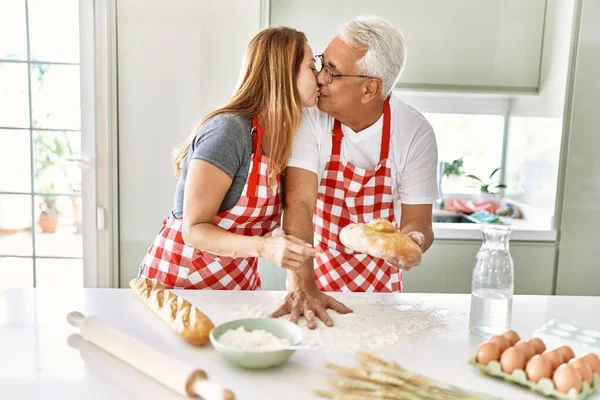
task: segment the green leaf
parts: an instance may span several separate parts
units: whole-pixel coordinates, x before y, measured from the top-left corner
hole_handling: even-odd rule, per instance
[[[474,175],[469,174],[468,176],[467,174],[467,177],[477,181],[483,184],[483,181],[481,179]]]
[[[489,179],[491,180],[494,175],[502,168],[499,167],[495,169],[491,174]]]
[[[446,162],[442,162],[444,176],[449,177],[453,175],[458,176],[462,176],[464,173],[462,169],[462,165],[463,163],[462,159],[463,158],[452,161],[452,163]]]

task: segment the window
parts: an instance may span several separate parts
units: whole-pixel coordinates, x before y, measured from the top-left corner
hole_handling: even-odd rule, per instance
[[[467,175],[474,175],[487,183],[492,172],[502,164],[503,144],[505,117],[501,115],[475,114],[423,113],[433,127],[436,134],[439,161],[451,164],[456,160],[462,159],[462,169],[465,175],[459,176],[451,175],[450,177],[444,176],[442,183],[442,193],[477,193],[480,189],[468,187],[474,183]],[[494,176],[493,181],[498,181],[500,177],[499,171]]]
[[[442,191],[443,195],[456,194],[475,194],[480,192],[478,187],[471,187],[476,182],[466,175],[475,175],[485,183],[490,182],[490,175],[498,168],[503,168],[503,162],[505,139],[505,126],[510,103],[507,98],[497,98],[461,95],[449,96],[437,94],[423,93],[414,94],[399,92],[400,97],[407,103],[419,110],[427,119],[434,129],[438,147],[438,157],[440,162],[451,164],[459,159],[455,166],[462,162],[462,168],[455,168],[463,173],[459,175],[442,176]],[[498,171],[491,181],[498,183],[503,171]]]
[[[42,286],[83,286],[83,270],[81,226],[81,130],[79,51],[79,0],[0,0],[0,288]]]

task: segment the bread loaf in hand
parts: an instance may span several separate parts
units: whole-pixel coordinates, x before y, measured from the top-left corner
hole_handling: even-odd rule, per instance
[[[363,223],[349,224],[342,229],[339,236],[342,244],[347,247],[357,252],[367,254],[375,257],[384,259],[393,264],[401,265],[407,263],[413,265],[418,265],[421,260],[422,253],[421,249],[410,237],[399,232],[392,223],[384,219],[376,219],[368,223]]]
[[[141,276],[131,281],[129,285],[143,302],[163,320],[169,324],[173,330],[189,343],[196,345],[206,344],[209,340],[209,333],[213,329],[214,325],[208,317],[189,302],[181,297],[164,288],[162,284],[156,280]]]

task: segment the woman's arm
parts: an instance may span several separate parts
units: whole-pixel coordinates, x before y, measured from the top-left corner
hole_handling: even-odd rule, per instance
[[[218,255],[232,257],[266,257],[284,268],[297,269],[308,257],[314,257],[316,253],[311,246],[293,237],[280,235],[260,237],[235,234],[213,225],[213,221],[226,194],[232,183],[232,179],[224,172],[210,163],[199,160],[191,160],[186,179],[184,195],[183,226],[183,241],[189,246]]]

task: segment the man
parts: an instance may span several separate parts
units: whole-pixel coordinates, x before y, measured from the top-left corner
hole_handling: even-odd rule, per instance
[[[284,231],[315,245],[320,254],[314,261],[310,260],[297,270],[288,273],[288,295],[284,303],[272,316],[277,317],[290,312],[290,320],[295,322],[304,314],[309,328],[316,328],[316,317],[329,326],[334,325],[326,310],[330,308],[342,313],[352,312],[349,308],[321,291],[365,292],[401,292],[401,270],[408,270],[416,266],[407,263],[387,261],[362,254],[356,254],[339,243],[339,231],[348,224],[383,218],[395,223],[425,251],[433,243],[432,205],[437,198],[437,148],[433,128],[418,111],[404,103],[392,93],[403,68],[406,54],[401,33],[387,21],[377,17],[360,17],[345,23],[322,55],[316,57],[320,92],[317,108],[306,109],[294,143],[293,153],[285,174],[285,192]]]

